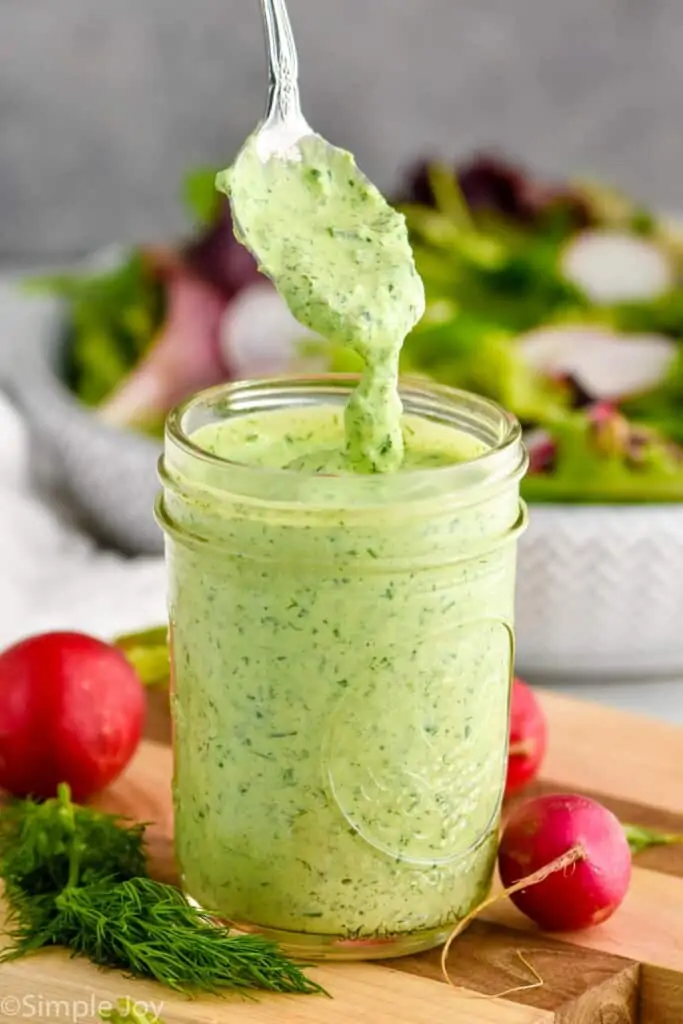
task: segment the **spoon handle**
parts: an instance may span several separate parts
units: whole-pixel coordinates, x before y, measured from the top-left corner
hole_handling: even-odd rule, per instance
[[[269,66],[269,93],[265,124],[270,126],[300,119],[301,113],[298,83],[298,59],[294,38],[285,0],[262,0],[263,13],[266,28],[267,46]]]

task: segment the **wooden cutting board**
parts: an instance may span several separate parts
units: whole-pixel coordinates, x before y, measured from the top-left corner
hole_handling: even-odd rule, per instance
[[[438,951],[393,962],[323,966],[311,972],[330,992],[333,999],[313,996],[264,996],[253,1002],[233,997],[189,1001],[158,986],[99,969],[55,950],[0,967],[0,1021],[96,1021],[98,1007],[122,996],[159,1008],[166,1023],[229,1024],[486,1024],[683,1024],[683,845],[650,849],[637,857],[631,889],[623,906],[610,921],[590,931],[560,938],[544,936],[507,901],[495,905],[453,945],[448,966],[457,989],[446,984],[440,973]],[[542,695],[549,719],[551,743],[539,791],[576,790],[596,796],[626,821],[683,833],[683,729],[549,694]],[[99,801],[102,806],[153,823],[149,835],[154,874],[161,879],[174,880],[170,783],[172,769],[165,698],[157,694],[151,701],[147,733],[158,739],[145,741],[126,775]],[[529,963],[544,983],[496,999],[500,993],[535,982]]]

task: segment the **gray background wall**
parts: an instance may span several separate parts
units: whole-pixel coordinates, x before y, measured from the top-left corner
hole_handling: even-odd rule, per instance
[[[497,145],[551,172],[598,172],[663,207],[683,209],[683,0],[290,0],[301,56],[305,109],[311,123],[338,143],[353,148],[362,166],[386,188],[396,181],[400,167],[419,154],[464,155],[474,147]],[[184,224],[176,193],[183,171],[193,164],[227,160],[263,112],[266,83],[258,0],[0,0],[0,257],[6,260],[74,254],[111,241],[166,236]]]

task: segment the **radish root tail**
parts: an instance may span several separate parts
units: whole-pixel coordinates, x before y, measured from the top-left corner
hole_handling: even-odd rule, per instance
[[[582,846],[576,845],[543,867],[519,880],[511,886],[496,894],[488,897],[478,905],[456,924],[447,939],[442,950],[441,959],[441,971],[448,984],[457,989],[457,987],[451,978],[448,969],[447,962],[450,949],[454,941],[475,918],[485,909],[519,891],[540,883],[554,873],[565,870],[585,857],[585,852]]]
[[[522,985],[514,986],[494,995],[490,998],[497,999],[504,998],[512,994],[533,990],[543,986],[544,982],[541,976],[522,950],[516,950],[516,955],[532,976],[535,981]]]

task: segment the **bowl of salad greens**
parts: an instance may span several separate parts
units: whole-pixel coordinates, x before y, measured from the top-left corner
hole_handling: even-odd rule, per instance
[[[683,641],[675,627],[676,612],[683,609],[683,484],[683,231],[622,194],[591,181],[547,182],[496,156],[483,155],[456,166],[427,160],[410,171],[394,203],[405,214],[427,298],[426,314],[405,342],[401,372],[489,395],[517,415],[523,425],[531,462],[522,493],[531,508],[530,527],[520,546],[518,610],[518,668],[531,676],[642,675],[683,671]],[[212,169],[201,169],[188,177],[183,190],[196,225],[189,239],[163,249],[143,247],[125,254],[113,266],[35,281],[32,286],[59,301],[62,319],[45,362],[44,388],[32,387],[31,417],[58,446],[70,492],[105,538],[132,552],[157,552],[162,542],[150,517],[163,419],[169,408],[191,392],[220,381],[310,367],[339,372],[357,371],[359,362],[348,351],[304,334],[233,234],[228,206],[215,194]]]
[[[162,536],[153,519],[153,505],[158,486],[156,472],[166,412],[195,391],[230,379],[282,371],[282,337],[301,336],[302,330],[278,300],[273,307],[274,291],[244,248],[235,241],[228,206],[214,191],[214,170],[200,168],[185,181],[184,194],[196,223],[189,237],[175,245],[118,249],[99,254],[68,272],[33,278],[26,282],[27,321],[17,340],[11,388],[52,462],[68,499],[98,539],[131,554],[159,554],[163,549]],[[256,330],[250,310],[260,310]]]

